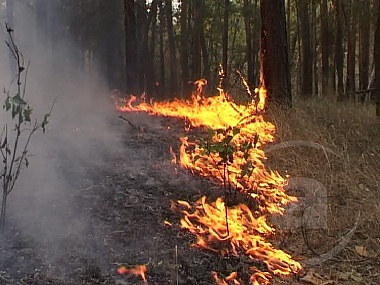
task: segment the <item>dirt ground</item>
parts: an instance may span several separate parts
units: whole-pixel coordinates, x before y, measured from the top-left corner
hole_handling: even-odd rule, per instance
[[[173,200],[184,200],[194,202],[204,195],[216,196],[220,194],[211,183],[186,171],[171,163],[172,157],[169,151],[170,146],[178,154],[179,138],[183,133],[183,122],[175,119],[157,117],[148,119],[149,124],[144,124],[134,116],[130,118],[138,129],[115,117],[115,127],[120,134],[116,139],[126,148],[116,155],[108,150],[106,162],[99,165],[87,165],[83,167],[83,178],[78,172],[68,199],[73,208],[89,222],[79,231],[82,235],[68,233],[58,240],[53,241],[58,246],[52,251],[52,241],[35,240],[16,226],[9,223],[7,233],[0,238],[0,285],[11,284],[57,284],[113,284],[117,285],[134,284],[143,284],[139,277],[117,274],[117,268],[121,265],[131,267],[141,264],[147,265],[148,284],[214,284],[211,271],[226,273],[236,270],[244,276],[249,265],[245,264],[244,260],[236,257],[222,258],[214,253],[192,248],[193,236],[179,228],[180,215],[171,211],[169,203]],[[296,259],[305,259],[305,254],[311,256],[299,236],[294,240],[291,233],[283,233],[274,243],[294,255]],[[308,284],[299,281],[300,275],[274,279],[272,284]],[[316,272],[329,274],[337,268],[337,261],[317,268]],[[340,282],[319,284],[361,284],[350,279]],[[378,284],[379,279],[372,278],[374,283],[368,282],[362,284]],[[259,262],[255,265],[265,270],[265,266]],[[166,225],[165,221],[170,222],[172,226]],[[76,217],[71,217],[74,224]],[[372,264],[376,270],[378,265]],[[65,169],[69,174],[71,169]]]

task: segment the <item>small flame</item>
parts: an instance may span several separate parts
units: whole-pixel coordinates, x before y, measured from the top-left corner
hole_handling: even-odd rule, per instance
[[[172,157],[171,163],[176,164],[177,162],[177,160],[176,155],[171,146],[170,145],[169,151],[173,158]]]
[[[135,275],[140,277],[144,282],[145,283],[147,282],[146,275],[147,269],[146,265],[137,265],[133,268],[127,268],[124,266],[120,266],[117,270],[118,273],[122,275],[127,274]]]

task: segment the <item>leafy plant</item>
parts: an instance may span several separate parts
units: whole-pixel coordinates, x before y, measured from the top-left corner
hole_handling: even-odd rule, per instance
[[[45,114],[42,121],[34,120],[32,123],[32,116],[33,110],[25,98],[26,92],[26,82],[29,63],[25,69],[24,64],[24,59],[22,54],[15,43],[13,35],[13,31],[6,23],[6,29],[9,40],[5,42],[9,49],[17,68],[17,72],[8,89],[2,89],[6,99],[3,102],[3,107],[7,120],[1,128],[0,139],[0,149],[2,164],[0,171],[0,177],[2,189],[2,196],[0,218],[0,228],[2,232],[5,227],[6,212],[8,196],[13,190],[21,172],[24,168],[29,166],[28,153],[28,148],[32,136],[40,129],[45,132],[54,103],[47,114]]]
[[[228,215],[228,194],[232,193],[231,189],[233,186],[231,182],[229,166],[233,164],[239,168],[241,177],[247,176],[251,176],[254,168],[254,164],[250,158],[250,150],[256,146],[258,139],[258,135],[255,135],[252,141],[247,141],[241,142],[238,137],[239,137],[241,130],[239,127],[231,127],[231,126],[225,129],[208,129],[208,135],[206,139],[200,138],[198,148],[202,150],[199,155],[194,156],[194,161],[207,157],[212,158],[213,163],[212,166],[219,172],[223,182],[224,195],[225,215],[227,232],[227,236],[229,234]],[[239,161],[239,163],[235,163],[237,157],[243,157]]]

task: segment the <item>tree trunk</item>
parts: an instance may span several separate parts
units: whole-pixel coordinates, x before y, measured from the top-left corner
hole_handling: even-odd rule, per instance
[[[192,68],[191,77],[193,81],[197,80],[201,78],[201,32],[202,28],[201,24],[202,14],[202,0],[194,0],[193,3],[193,23],[194,21],[193,30],[193,47]]]
[[[176,51],[174,37],[173,19],[172,2],[171,0],[165,0],[165,6],[167,25],[168,42],[169,48],[169,56],[170,78],[170,95],[172,96],[176,96],[178,92],[178,83],[177,72],[178,74],[177,66]]]
[[[344,61],[343,38],[343,25],[342,4],[341,0],[335,0],[336,24],[336,31],[335,54],[335,67],[337,78],[337,85],[338,101],[342,101],[345,99],[344,92],[343,71],[344,66]]]
[[[189,32],[187,23],[188,23],[187,19],[188,13],[188,1],[182,0],[181,3],[180,21],[181,35],[180,39],[181,45],[180,49],[181,67],[181,73],[182,93],[181,91],[182,96],[187,97],[190,95],[191,90],[189,82],[190,81],[189,72],[189,52],[188,48],[189,38]]]
[[[150,10],[151,16],[151,32],[150,43],[148,43],[148,55],[146,61],[146,68],[145,66],[146,74],[146,92],[148,97],[152,97],[157,94],[155,92],[156,83],[155,72],[155,56],[156,36],[157,13],[158,0],[153,0],[151,4]]]
[[[261,76],[263,87],[268,91],[268,101],[274,102],[286,107],[290,107],[292,102],[290,74],[289,70],[288,53],[287,33],[286,24],[284,0],[260,0],[262,26],[261,27],[261,46],[260,50],[261,68]]]
[[[146,1],[144,0],[135,1],[136,13],[136,29],[137,29],[136,33],[137,53],[137,76],[136,74],[137,80],[137,84],[138,94],[142,94],[145,90],[145,69],[148,51],[148,33],[150,25],[147,12]]]
[[[302,48],[302,52],[301,74],[302,74],[301,79],[301,94],[306,98],[311,97],[312,93],[312,65],[311,48],[310,27],[309,10],[309,6],[308,1],[298,0],[298,4],[297,6],[299,9],[301,29]]]
[[[255,78],[254,77],[254,62],[253,57],[252,38],[252,19],[253,15],[252,6],[251,0],[244,0],[243,13],[244,22],[245,28],[245,33],[246,51],[247,73],[247,75],[248,83],[251,88],[254,87]]]
[[[346,92],[352,99],[356,88],[355,76],[356,64],[355,52],[356,54],[356,29],[357,19],[356,15],[357,13],[356,8],[357,10],[356,3],[355,5],[356,0],[351,0],[351,5],[349,14],[350,14],[348,23],[347,32],[348,45],[347,50],[347,62],[346,85]]]
[[[313,51],[312,49],[313,67],[313,87],[314,85],[313,93],[316,98],[319,94],[319,84],[318,63],[318,42],[317,37],[318,31],[317,16],[317,2],[320,0],[312,0],[312,32],[313,30],[312,37],[312,43]]]
[[[378,12],[376,28],[375,34],[374,45],[374,51],[375,67],[375,71],[376,99],[376,114],[379,118],[380,116],[380,0],[378,0]]]
[[[136,75],[137,71],[137,54],[136,31],[135,6],[134,0],[124,0],[124,15],[125,37],[125,41],[126,41],[125,45],[126,53],[125,57],[126,79],[126,93],[131,94],[137,94],[137,85],[136,87],[137,79]]]
[[[225,7],[224,8],[223,27],[222,46],[222,65],[225,73],[225,77],[223,81],[223,89],[226,89],[226,84],[228,73],[228,41],[229,21],[230,0],[225,0],[224,3]]]
[[[329,34],[328,15],[328,11],[327,0],[322,0],[321,5],[321,39],[322,61],[322,91],[324,96],[328,96],[327,95],[329,91],[329,61],[330,47]]]
[[[360,11],[360,16],[359,23],[360,27],[359,34],[359,41],[360,45],[359,50],[359,89],[363,90],[368,87],[369,79],[369,61],[370,39],[370,1],[363,1],[362,3],[363,5]],[[362,96],[360,101],[365,102],[365,96]]]
[[[158,90],[159,96],[162,100],[163,99],[165,98],[166,90],[166,79],[165,64],[164,43],[164,21],[165,17],[163,9],[163,0],[159,0],[158,4],[159,12],[159,19],[160,23],[159,28],[159,36],[160,40],[159,51],[159,59],[160,81],[158,84]]]

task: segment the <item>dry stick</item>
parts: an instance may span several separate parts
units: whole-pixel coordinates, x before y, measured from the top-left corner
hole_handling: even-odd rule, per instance
[[[176,272],[176,284],[179,285],[179,274],[178,270],[179,272],[178,257],[178,247],[179,246],[175,245],[175,256]]]
[[[137,130],[140,130],[140,128],[134,124],[129,120],[121,115],[120,115],[117,117],[129,123],[129,125],[133,128]]]

